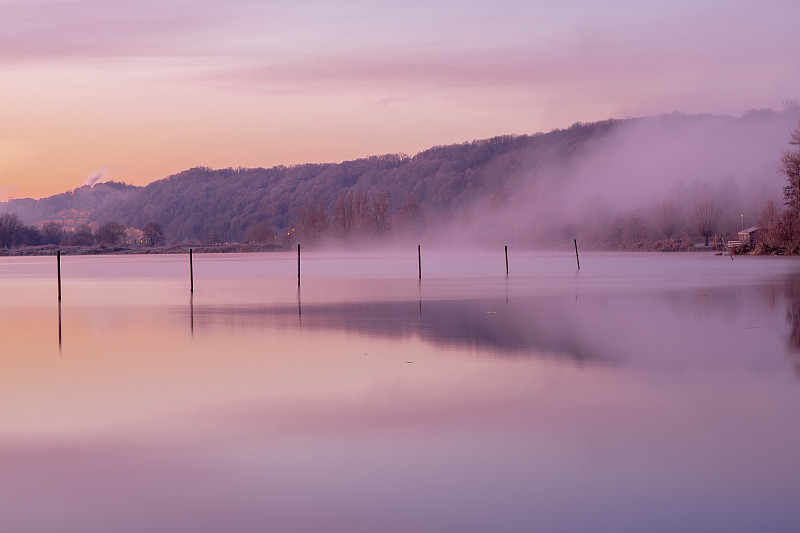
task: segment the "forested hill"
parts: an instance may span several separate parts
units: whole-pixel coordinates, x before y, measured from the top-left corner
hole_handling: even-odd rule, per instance
[[[140,228],[152,220],[161,223],[169,240],[203,240],[215,235],[228,240],[243,239],[249,229],[260,222],[266,222],[276,233],[300,225],[299,210],[319,202],[327,213],[330,225],[335,225],[336,202],[340,195],[353,191],[386,194],[390,215],[412,198],[418,202],[426,217],[433,219],[465,206],[478,199],[501,194],[510,181],[520,179],[524,170],[567,163],[572,155],[593,138],[605,134],[615,123],[608,121],[535,135],[505,136],[447,146],[436,146],[411,157],[401,154],[382,155],[334,164],[305,164],[287,167],[210,169],[202,167],[193,168],[141,187],[112,182],[83,187],[40,200],[18,199],[0,205],[1,212],[17,212],[26,224],[36,224],[86,213],[86,222],[103,223],[114,220],[126,226]]]
[[[750,166],[735,163],[739,152],[747,151],[750,137],[769,144],[778,156],[797,118],[766,110],[735,118],[726,117],[670,115],[640,119],[610,120],[532,135],[512,135],[431,148],[411,157],[401,154],[383,155],[339,163],[253,168],[193,168],[141,187],[114,182],[102,183],[38,200],[18,199],[0,204],[0,212],[14,212],[29,226],[54,220],[68,227],[87,223],[96,227],[112,220],[126,227],[141,228],[153,221],[162,224],[167,242],[242,241],[252,237],[256,227],[284,235],[292,229],[343,236],[371,233],[382,237],[409,230],[428,234],[456,226],[490,234],[502,228],[522,240],[553,233],[554,228],[576,232],[612,222],[614,215],[649,208],[641,197],[628,206],[617,205],[621,193],[640,181],[663,181],[663,171],[687,180],[706,180],[711,187],[722,177],[750,179],[754,173],[777,166],[768,149],[752,146],[757,162]],[[698,145],[718,136],[734,150],[727,165],[701,165],[694,174],[674,161],[695,161]],[[587,219],[592,212],[576,208],[577,194],[563,195],[571,187],[591,191],[604,218]],[[602,185],[630,170],[629,183]],[[568,197],[575,213],[558,203]],[[651,153],[652,162],[643,163],[641,153]],[[715,147],[705,151],[718,158]],[[667,194],[665,183],[658,193]],[[739,193],[747,189],[738,183]]]

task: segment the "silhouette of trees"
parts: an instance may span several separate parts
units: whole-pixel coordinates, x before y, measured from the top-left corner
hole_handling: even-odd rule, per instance
[[[313,243],[318,241],[328,226],[329,220],[321,201],[315,200],[297,209],[300,222],[302,233],[309,242]]]
[[[51,221],[43,224],[40,231],[42,238],[42,244],[59,244],[64,236],[63,224]]]
[[[714,234],[716,227],[719,214],[719,209],[715,201],[710,198],[698,199],[694,204],[692,209],[695,225],[699,235],[705,238],[705,246],[709,246],[709,238]]]
[[[378,236],[383,236],[389,231],[389,218],[390,202],[386,194],[378,192],[372,194],[366,211],[369,212],[371,224]]]
[[[335,226],[338,232],[346,239],[350,237],[352,232],[362,223],[366,210],[367,196],[365,192],[356,189],[345,192],[340,192],[334,207],[334,216]]]
[[[368,193],[357,188],[346,192],[340,192],[334,207],[334,221],[337,232],[346,239],[355,233],[360,232],[364,234],[370,233],[380,236],[386,235],[389,227],[390,209],[390,200],[384,192],[376,192]]]
[[[225,238],[221,228],[215,227],[209,230],[204,239],[204,242],[208,244],[221,244],[225,242]]]
[[[275,242],[276,234],[267,222],[262,221],[253,224],[248,230],[245,237],[247,241],[261,243],[271,243]]]
[[[125,229],[119,222],[111,221],[99,227],[95,236],[98,244],[115,245],[121,243],[125,235]]]
[[[641,217],[635,213],[629,212],[627,213],[619,214],[614,217],[609,227],[609,240],[612,244],[621,245],[626,245],[639,242],[643,240],[645,236],[645,231],[644,224]]]
[[[410,194],[405,197],[404,203],[397,209],[396,218],[396,225],[399,231],[409,236],[416,236],[424,230],[425,226],[425,210],[417,198],[415,194]]]
[[[67,234],[65,237],[68,243],[75,246],[90,246],[96,244],[95,236],[90,226],[85,224],[77,227],[71,234]]]
[[[15,213],[5,213],[0,216],[0,248],[9,248],[19,243],[19,242],[24,225],[20,217]]]
[[[23,246],[37,246],[42,244],[42,236],[38,228],[34,226],[29,226],[23,225],[19,232],[17,244]]]
[[[765,228],[761,239],[762,251],[769,252],[783,251],[791,253],[800,253],[800,121],[795,129],[790,135],[789,144],[791,148],[784,151],[781,157],[779,171],[786,179],[786,184],[783,189],[785,210],[781,213],[773,201],[769,200],[761,212],[758,222]],[[789,104],[796,107],[796,101]]]
[[[163,241],[164,237],[164,232],[163,228],[161,224],[157,222],[150,222],[146,224],[142,230],[144,236],[150,246],[154,246],[158,244]]]
[[[677,203],[673,198],[666,198],[656,205],[653,214],[653,223],[659,236],[662,236],[667,239],[672,239],[678,232],[682,224],[681,212]]]
[[[791,133],[789,145],[796,148],[784,151],[781,158],[780,171],[787,179],[787,183],[784,189],[784,197],[785,203],[788,207],[790,215],[796,218],[800,216],[800,122],[796,129]]]

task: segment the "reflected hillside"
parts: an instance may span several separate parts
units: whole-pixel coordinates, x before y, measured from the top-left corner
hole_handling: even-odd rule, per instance
[[[288,327],[319,331],[338,330],[391,339],[416,337],[439,346],[458,350],[473,354],[488,354],[504,356],[543,356],[567,358],[577,362],[598,362],[613,358],[604,349],[588,344],[576,332],[579,327],[568,311],[570,304],[574,307],[574,301],[563,297],[520,299],[507,302],[501,299],[456,300],[409,302],[354,302],[318,304],[302,304],[291,306],[226,308],[193,306],[193,323],[195,328],[206,326],[226,324],[248,327],[271,326]]]
[[[791,276],[786,284],[786,296],[787,300],[786,313],[786,321],[790,328],[789,334],[787,338],[787,350],[794,356],[795,362],[795,371],[800,377],[800,276]]]
[[[558,358],[581,364],[601,362],[648,368],[669,368],[678,372],[687,366],[703,365],[710,369],[752,364],[755,354],[767,352],[800,353],[800,277],[790,283],[628,293],[584,293],[496,298],[380,302],[302,303],[273,306],[201,306],[194,303],[192,322],[195,330],[210,327],[254,328],[269,327],[297,329],[301,331],[343,331],[385,339],[416,338],[441,348],[477,356]]]

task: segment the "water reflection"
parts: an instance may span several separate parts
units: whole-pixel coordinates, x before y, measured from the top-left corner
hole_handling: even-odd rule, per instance
[[[138,283],[139,262],[123,282],[68,280],[64,314],[54,308],[51,272],[43,283],[0,283],[0,402],[0,514],[4,531],[22,532],[153,533],[237,531],[459,532],[598,531],[790,531],[800,520],[796,497],[800,488],[800,428],[795,423],[800,388],[785,354],[800,352],[800,278],[777,278],[770,283],[738,283],[686,285],[684,272],[698,270],[694,257],[675,263],[668,291],[654,275],[631,291],[624,284],[643,268],[607,264],[611,288],[592,277],[600,261],[590,255],[578,280],[570,269],[551,292],[542,278],[515,276],[441,280],[429,275],[424,283],[373,280],[367,292],[323,288],[309,275],[301,294],[292,283],[244,283],[227,272],[186,301],[184,261],[176,264],[177,276]],[[66,333],[62,357],[56,357],[52,319],[58,311]]]
[[[423,302],[366,302],[326,304],[305,304],[302,309],[302,325],[305,330],[339,330],[393,339],[416,337],[439,346],[511,356],[532,354],[565,357],[583,362],[611,358],[599,355],[602,351],[595,347],[587,347],[571,330],[573,321],[563,312],[554,312],[553,306],[564,302],[523,301],[507,303],[501,299],[486,300],[438,301],[425,301],[423,314]],[[279,327],[288,323],[287,319],[291,314],[301,316],[300,299],[296,310],[287,306],[203,307],[195,311],[203,317],[203,323],[211,325],[240,324],[256,327]]]
[[[779,348],[784,329],[777,318],[772,286],[747,287],[623,294],[591,293],[577,295],[516,296],[507,294],[499,298],[432,300],[418,301],[360,301],[329,303],[307,303],[302,306],[302,325],[305,330],[344,331],[388,339],[417,338],[433,345],[462,352],[504,357],[554,357],[579,363],[640,362],[650,360],[681,361],[695,353],[703,353],[706,359],[743,358],[752,350]],[[285,305],[265,306],[202,306],[196,310],[208,326],[239,326],[261,328],[292,328],[291,315],[301,316],[300,294],[296,308]],[[791,342],[800,347],[800,295],[794,299],[794,328]],[[773,335],[768,339],[762,339],[764,333]]]
[[[795,358],[795,372],[800,378],[800,276],[791,276],[786,284],[786,293],[787,303],[786,320],[790,327],[790,331],[787,340],[787,347],[789,351]]]
[[[59,351],[61,354],[62,344],[62,318],[61,301],[59,298],[58,303],[58,339]]]

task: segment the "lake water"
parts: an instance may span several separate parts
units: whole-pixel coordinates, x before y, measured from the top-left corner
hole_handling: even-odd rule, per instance
[[[503,254],[423,254],[423,279],[418,281],[416,249],[406,254],[305,254],[298,291],[296,254],[194,255],[194,295],[190,297],[188,256],[62,257],[63,301],[58,306],[55,257],[0,259],[0,530],[17,533],[336,532],[556,532],[791,531],[800,523],[800,259],[679,254],[582,254],[579,273],[572,254],[510,253],[510,276],[506,276]]]

